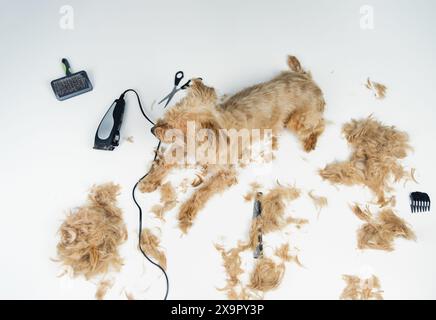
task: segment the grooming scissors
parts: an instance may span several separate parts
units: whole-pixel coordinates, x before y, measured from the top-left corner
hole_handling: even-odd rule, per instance
[[[178,87],[179,84],[184,77],[184,75],[183,71],[179,71],[175,74],[174,85],[174,86],[171,92],[160,101],[159,104],[160,104],[166,100],[167,100],[164,107],[165,109],[169,103],[177,92],[184,89],[188,88],[191,81],[192,80],[189,80],[184,84],[180,87]]]

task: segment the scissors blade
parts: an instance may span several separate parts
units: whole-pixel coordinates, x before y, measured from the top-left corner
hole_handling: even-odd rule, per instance
[[[171,100],[174,95],[177,91],[177,89],[178,88],[174,87],[171,92],[164,97],[158,104],[160,104],[166,100],[169,99],[167,100]]]

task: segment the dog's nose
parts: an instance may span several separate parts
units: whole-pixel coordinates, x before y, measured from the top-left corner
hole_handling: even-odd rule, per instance
[[[151,128],[151,132],[154,136],[155,134],[155,132],[156,126],[154,126]]]

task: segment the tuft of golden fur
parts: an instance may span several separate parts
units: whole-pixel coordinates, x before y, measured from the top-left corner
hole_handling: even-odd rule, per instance
[[[320,174],[323,179],[328,180],[333,183],[348,185],[354,185],[358,184],[366,186],[376,194],[378,203],[383,206],[389,203],[385,198],[385,192],[390,191],[389,181],[392,176],[396,182],[408,176],[399,161],[407,156],[408,151],[411,149],[408,142],[408,135],[404,132],[398,131],[394,126],[386,126],[371,117],[359,120],[353,120],[343,126],[343,132],[353,151],[348,161],[331,163],[327,165],[324,169],[320,170]]]
[[[362,279],[357,276],[351,275],[343,275],[343,279],[346,283],[346,286],[343,291],[340,297],[341,300],[383,300],[383,297],[379,279],[374,275],[366,279]]]
[[[58,257],[63,264],[72,267],[75,276],[80,275],[84,275],[87,279],[93,276],[107,272],[111,268],[118,270],[122,265],[122,260],[118,252],[118,248],[127,238],[127,232],[125,224],[122,217],[122,210],[116,206],[116,198],[119,193],[120,186],[110,183],[93,187],[88,197],[88,204],[80,207],[75,212],[71,212],[66,218],[59,229],[60,235],[60,240],[57,246]]]
[[[165,182],[160,188],[160,204],[155,204],[157,205],[152,206],[151,210],[155,215],[158,219],[165,220],[164,218],[164,214],[172,209],[176,206],[177,202],[177,197],[176,192],[174,188],[170,182]]]
[[[108,290],[112,288],[113,284],[113,280],[104,280],[100,281],[97,287],[97,290],[95,294],[95,298],[98,300],[103,300]]]
[[[274,289],[278,287],[282,280],[284,275],[285,269],[284,263],[276,263],[271,259],[263,257],[257,260],[255,267],[250,276],[248,287],[251,289],[263,292],[269,291]]]
[[[416,237],[414,233],[404,220],[395,215],[392,209],[386,208],[381,211],[375,218],[368,209],[362,210],[356,203],[352,208],[353,213],[360,219],[366,222],[357,232],[358,244],[358,249],[372,249],[388,251],[394,250],[394,239],[400,237],[409,240],[416,240]]]
[[[387,87],[384,85],[380,83],[372,81],[368,78],[366,83],[365,86],[368,89],[372,91],[373,91],[374,95],[377,99],[384,99],[386,96]]]
[[[241,129],[271,130],[273,134],[273,148],[277,147],[277,136],[281,130],[287,129],[296,134],[307,153],[315,148],[318,137],[324,130],[324,120],[323,115],[325,103],[321,90],[313,80],[309,72],[305,71],[296,57],[290,55],[287,60],[290,70],[282,72],[271,80],[249,87],[225,99],[219,99],[214,88],[204,85],[200,79],[193,79],[185,97],[165,113],[163,117],[156,122],[153,131],[157,138],[165,143],[176,143],[173,136],[167,138],[166,133],[171,129],[175,129],[187,135],[188,122],[195,123],[195,130],[210,129],[217,138],[221,136],[220,130]],[[202,181],[202,187],[198,188],[190,199],[181,206],[179,217],[179,225],[182,231],[186,233],[197,213],[205,206],[205,202],[218,192],[222,192],[236,182],[236,176],[230,176],[229,172],[234,172],[234,164],[207,164],[207,173],[211,173],[207,180]],[[139,189],[143,192],[152,192],[158,188],[171,170],[178,165],[165,163],[164,157],[159,157],[153,164],[150,173],[139,183]],[[238,150],[239,160],[242,154],[246,154],[246,150]],[[195,142],[200,145],[205,142]]]
[[[165,254],[160,247],[160,240],[151,230],[147,228],[143,228],[141,235],[141,239],[140,244],[143,251],[148,255],[155,259],[162,268],[166,270],[167,266],[167,260]]]

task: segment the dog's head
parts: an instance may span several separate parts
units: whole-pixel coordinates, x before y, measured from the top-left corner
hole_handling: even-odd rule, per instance
[[[216,110],[217,96],[215,90],[212,88],[204,85],[200,79],[193,79],[187,91],[187,95],[174,106],[165,113],[163,117],[156,122],[155,126],[151,129],[153,134],[160,140],[165,143],[169,143],[173,142],[174,134],[170,130],[176,130],[186,136],[187,134],[188,123],[195,123],[195,129],[208,129],[217,130],[219,127]]]

